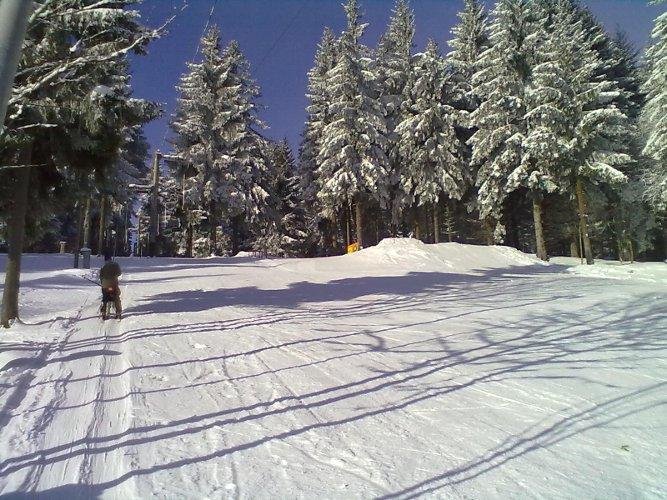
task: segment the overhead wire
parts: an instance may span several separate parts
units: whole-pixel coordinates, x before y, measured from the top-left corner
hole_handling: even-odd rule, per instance
[[[287,33],[292,27],[304,9],[308,1],[302,1],[300,7],[292,17],[289,22],[266,52],[256,67],[256,71],[259,71],[261,69],[268,58],[282,40]]]

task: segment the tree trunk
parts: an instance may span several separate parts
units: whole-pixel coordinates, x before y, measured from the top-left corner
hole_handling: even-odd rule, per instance
[[[124,244],[124,255],[128,255],[131,253],[129,233],[130,211],[129,204],[124,211],[124,236],[123,240]]]
[[[421,235],[420,212],[419,205],[415,205],[412,210],[413,214],[413,218],[414,236],[416,240],[421,240]]]
[[[450,205],[449,199],[446,203],[446,225],[448,238],[448,242],[453,242],[453,223]]]
[[[346,244],[348,248],[351,243],[351,207],[349,203],[349,201],[346,205],[345,213],[346,227]]]
[[[209,237],[210,255],[216,255],[217,249],[217,222],[212,212],[209,216],[209,220],[211,224]],[[234,240],[236,243],[236,231],[234,228]]]
[[[587,204],[583,187],[583,184],[580,177],[577,177],[576,182],[576,192],[579,215],[580,230],[583,243],[583,249],[587,264],[590,265],[594,264],[594,260],[592,250],[590,239],[588,233],[588,225],[587,221],[588,217],[587,210]]]
[[[193,225],[190,223],[188,223],[186,235],[186,257],[192,258],[193,256],[193,238],[194,234]]]
[[[538,199],[536,195],[532,197],[533,210],[534,226],[536,245],[536,252],[537,256],[540,260],[547,261],[548,259],[543,231],[542,214],[542,209],[541,200]]]
[[[83,248],[90,248],[91,221],[91,199],[90,194],[86,200],[84,212],[83,237]]]
[[[433,205],[433,215],[434,237],[434,243],[436,244],[440,243],[440,229],[439,210],[439,206],[436,201]]]
[[[98,256],[104,253],[107,241],[106,236],[106,229],[107,207],[107,196],[102,194],[100,204],[99,228],[98,237]]]
[[[355,206],[356,211],[355,215],[356,221],[356,232],[357,242],[359,246],[359,249],[363,248],[363,205],[361,195],[357,195]]]
[[[83,230],[84,207],[84,202],[79,201],[77,211],[77,230],[74,243],[74,261],[73,266],[76,270],[79,265],[79,260],[81,244],[81,238]]]
[[[18,298],[20,282],[21,259],[25,235],[25,225],[28,202],[28,191],[30,179],[30,167],[17,169],[12,207],[7,228],[8,253],[6,266],[2,305],[2,313],[0,319],[0,325],[8,329],[11,321],[19,318]],[[31,163],[31,146],[27,146],[22,155],[22,164],[27,165]]]
[[[627,241],[628,250],[629,252],[630,262],[634,264],[635,260],[634,248],[632,240],[628,238]]]
[[[484,233],[486,238],[486,244],[490,246],[494,246],[494,233],[492,221],[490,217],[486,217],[483,222]]]
[[[579,258],[579,255],[578,242],[576,238],[572,241],[570,243],[570,256],[572,257]]]

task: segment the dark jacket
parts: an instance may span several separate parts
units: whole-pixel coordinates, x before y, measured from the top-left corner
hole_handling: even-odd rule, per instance
[[[107,261],[104,265],[100,270],[99,275],[101,282],[102,286],[117,286],[118,282],[118,278],[122,273],[120,267],[118,263],[111,261]]]

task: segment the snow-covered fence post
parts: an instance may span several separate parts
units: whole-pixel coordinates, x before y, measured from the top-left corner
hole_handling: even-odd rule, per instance
[[[13,83],[28,22],[28,16],[32,6],[32,0],[0,0],[0,133],[4,127],[4,122],[9,99],[12,91]]]

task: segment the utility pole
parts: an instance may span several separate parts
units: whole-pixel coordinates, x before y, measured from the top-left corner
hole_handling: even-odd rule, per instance
[[[33,0],[0,0],[0,133],[3,129],[7,108],[13,85],[15,75],[27,27],[29,14],[32,8]]]
[[[151,203],[149,242],[149,256],[153,257],[158,254],[158,250],[157,239],[159,228],[159,189],[160,175],[159,166],[162,155],[159,151],[156,151],[154,156],[153,169],[153,177]]]

